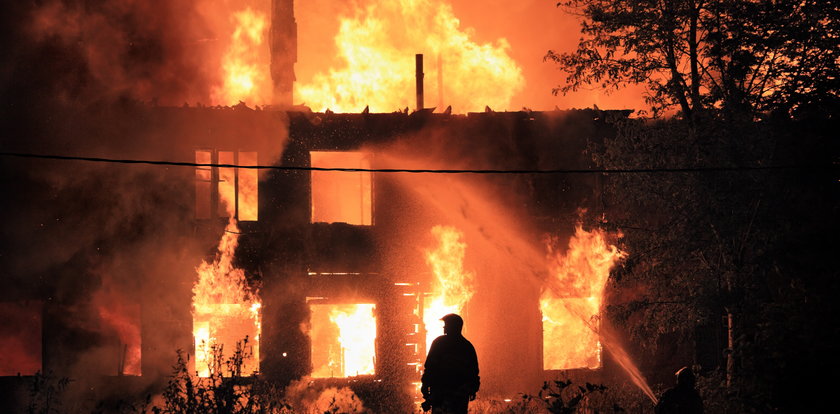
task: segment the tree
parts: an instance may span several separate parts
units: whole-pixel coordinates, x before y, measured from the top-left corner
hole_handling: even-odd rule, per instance
[[[544,59],[556,62],[567,75],[566,83],[555,88],[554,93],[565,93],[589,84],[614,89],[630,84],[645,84],[648,90],[647,101],[655,115],[676,105],[685,119],[694,120],[697,114],[710,109],[721,109],[727,116],[746,115],[748,119],[762,112],[830,111],[837,106],[840,94],[840,0],[562,0],[557,5],[582,18],[582,37],[575,51],[568,53],[549,52]]]
[[[605,228],[623,233],[620,246],[629,255],[612,275],[605,316],[636,343],[648,345],[654,366],[674,349],[682,350],[682,364],[698,363],[710,412],[815,412],[832,394],[831,383],[812,379],[812,367],[823,367],[831,373],[838,363],[833,350],[838,342],[838,331],[824,328],[831,325],[840,286],[829,242],[838,224],[837,170],[804,168],[771,170],[754,169],[678,172],[654,171],[642,174],[610,174],[605,177],[602,198]],[[836,159],[836,120],[793,120],[776,118],[762,122],[699,119],[698,128],[680,120],[617,119],[617,134],[592,150],[597,165],[611,169],[651,169],[698,165],[728,167],[773,165],[830,166]]]

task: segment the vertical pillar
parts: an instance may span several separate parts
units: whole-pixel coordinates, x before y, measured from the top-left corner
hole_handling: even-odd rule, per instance
[[[269,39],[270,55],[270,69],[274,90],[273,98],[274,104],[284,108],[293,105],[293,88],[295,79],[294,68],[297,58],[297,28],[294,13],[294,0],[271,0],[271,23]]]
[[[424,107],[424,100],[423,81],[424,77],[423,68],[423,54],[416,54],[416,93],[417,105],[416,110],[421,111]]]
[[[437,71],[438,93],[438,108],[444,108],[443,89],[443,66],[442,55],[438,52],[437,61]]]

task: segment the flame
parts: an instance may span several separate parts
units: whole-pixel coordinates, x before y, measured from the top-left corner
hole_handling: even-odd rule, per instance
[[[317,111],[359,112],[368,104],[371,111],[386,112],[415,105],[415,53],[422,53],[426,55],[425,86],[428,96],[437,96],[453,108],[453,112],[482,111],[485,105],[503,110],[508,107],[513,96],[523,88],[525,83],[522,70],[508,54],[509,44],[505,39],[499,39],[495,44],[478,44],[471,37],[470,33],[460,28],[460,22],[454,15],[451,4],[441,0],[388,0],[377,2],[357,11],[353,17],[340,17],[340,28],[335,40],[342,67],[315,74],[310,83],[298,83],[295,88],[298,99]]]
[[[438,225],[432,228],[431,232],[437,239],[439,244],[435,249],[426,251],[426,261],[435,277],[432,288],[432,295],[428,296],[424,308],[423,318],[426,329],[426,349],[428,350],[433,340],[442,333],[443,324],[440,318],[451,313],[461,313],[473,295],[474,291],[473,282],[475,277],[472,273],[464,271],[463,262],[467,245],[461,241],[463,234],[455,227]]]
[[[259,343],[261,327],[260,310],[261,304],[255,294],[251,292],[244,271],[233,266],[234,253],[238,244],[239,230],[235,219],[231,218],[220,241],[214,262],[203,262],[197,269],[198,279],[193,288],[193,331],[196,349],[196,369],[199,376],[209,376],[215,362],[211,351],[213,347],[227,347],[229,357],[236,344],[243,342],[247,337],[247,348],[243,351],[251,357],[244,359],[241,369],[242,374],[247,375],[258,370],[259,352]],[[228,369],[223,365],[223,375],[231,375]]]
[[[255,104],[267,104],[271,103],[273,89],[268,69],[268,48],[263,45],[268,29],[268,20],[264,12],[254,10],[249,7],[233,14],[231,20],[235,28],[230,37],[230,45],[222,57],[221,66],[222,85],[213,89],[211,98],[216,104],[225,105],[235,104],[239,101],[245,101]]]
[[[544,290],[540,300],[540,306],[543,317],[544,369],[598,368],[601,364],[601,346],[598,335],[597,319],[600,312],[604,288],[611,269],[625,254],[606,242],[606,235],[602,230],[585,231],[581,226],[577,226],[575,234],[569,241],[566,253],[550,252],[553,263],[548,288]]]
[[[313,364],[314,368],[312,378],[346,377],[364,375],[371,375],[375,373],[375,357],[376,319],[374,315],[375,305],[371,304],[345,304],[343,305],[311,305],[312,312],[313,330],[311,334],[313,346]]]

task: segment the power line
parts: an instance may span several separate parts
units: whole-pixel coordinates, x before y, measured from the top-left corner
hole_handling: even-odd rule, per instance
[[[99,163],[136,164],[173,166],[257,169],[291,171],[321,171],[354,172],[399,173],[463,174],[619,174],[642,173],[677,173],[700,172],[731,172],[781,170],[838,170],[838,165],[790,165],[768,166],[716,167],[645,168],[608,168],[586,169],[549,169],[545,170],[535,169],[406,169],[396,168],[350,168],[270,165],[239,165],[231,164],[186,162],[155,160],[121,159],[43,154],[8,152],[0,152],[0,156],[9,157],[94,162]]]

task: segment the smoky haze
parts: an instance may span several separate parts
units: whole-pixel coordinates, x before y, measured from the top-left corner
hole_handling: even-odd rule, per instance
[[[12,332],[4,328],[4,336],[19,334],[25,343],[8,352],[24,352],[19,361],[43,355],[38,368],[75,379],[68,390],[71,401],[89,386],[107,390],[108,376],[142,373],[135,386],[142,388],[169,374],[177,348],[190,349],[192,338],[189,323],[191,290],[198,265],[215,247],[195,238],[195,171],[191,168],[2,158],[0,162],[1,214],[6,218],[0,232],[0,303],[21,303],[43,315],[32,323],[42,323],[45,337],[31,335],[25,323]],[[195,149],[258,151],[260,164],[276,163],[287,140],[286,115],[251,110],[246,107],[210,109],[195,104],[209,105],[213,89],[218,83],[218,59],[226,40],[217,28],[227,20],[224,9],[208,1],[144,2],[140,1],[77,1],[14,2],[4,7],[1,42],[6,55],[1,67],[3,151],[134,159],[195,161]],[[142,368],[132,355],[142,348]],[[152,327],[140,321],[156,321]],[[192,107],[175,108],[188,102]]]
[[[80,380],[71,391],[78,392],[87,385],[105,383],[104,375],[117,375],[121,343],[137,328],[142,332],[143,386],[169,373],[176,347],[191,347],[190,320],[171,315],[190,315],[189,299],[197,265],[216,247],[194,237],[194,171],[188,167],[133,166],[3,158],[0,162],[1,214],[8,218],[0,231],[0,302],[27,300],[43,302],[44,366]],[[223,8],[208,8],[209,1],[140,2],[103,0],[14,3],[3,13],[2,44],[8,55],[2,67],[2,150],[83,156],[191,161],[196,148],[259,151],[259,164],[273,164],[286,145],[288,121],[280,114],[237,108],[196,108],[196,103],[211,105],[212,90],[219,84],[218,64],[226,40],[217,27],[227,23]],[[467,333],[476,339],[490,388],[513,393],[533,387],[539,378],[506,379],[505,373],[516,372],[522,362],[518,355],[506,352],[514,342],[527,347],[519,353],[535,356],[526,362],[539,371],[539,325],[520,326],[521,319],[539,321],[538,298],[545,258],[541,247],[542,229],[527,203],[536,191],[532,181],[518,178],[395,176],[390,184],[405,196],[404,205],[432,206],[426,211],[411,210],[383,220],[410,220],[395,226],[412,242],[441,222],[460,227],[468,243],[466,266],[478,274],[476,294],[467,310]],[[381,167],[481,168],[560,167],[578,151],[562,152],[558,142],[542,142],[545,155],[537,159],[510,154],[530,153],[509,141],[496,146],[428,130],[382,150]],[[408,269],[419,274],[426,272],[421,250],[430,240],[385,248],[386,266],[398,267],[398,260],[410,256]],[[574,216],[562,216],[552,231],[571,234]],[[138,319],[160,323],[124,329]],[[424,159],[415,157],[418,141],[427,149]],[[571,200],[586,196],[570,189],[564,196]],[[517,306],[526,298],[534,307]],[[514,335],[525,335],[526,341],[515,340]]]
[[[551,217],[542,216],[535,200],[541,198],[533,176],[505,175],[488,176],[420,174],[388,174],[377,183],[377,192],[388,195],[387,208],[377,209],[377,227],[394,229],[380,245],[385,274],[399,275],[404,280],[418,280],[431,284],[434,277],[424,255],[437,244],[430,230],[439,225],[455,227],[464,236],[460,241],[466,244],[463,272],[474,273],[473,296],[463,311],[465,319],[465,335],[476,345],[482,374],[482,396],[507,396],[528,390],[537,390],[542,382],[542,332],[539,304],[540,293],[548,284],[549,261],[546,246],[548,235],[567,241],[579,217],[577,209],[590,201],[593,188],[585,184],[563,192],[563,202],[550,211]],[[371,148],[377,168],[454,169],[514,169],[537,165],[543,168],[578,165],[583,161],[578,151],[551,151],[563,142],[537,141],[534,148],[521,147],[521,142],[494,139],[492,132],[485,135],[453,136],[453,130],[429,128],[382,147]]]

